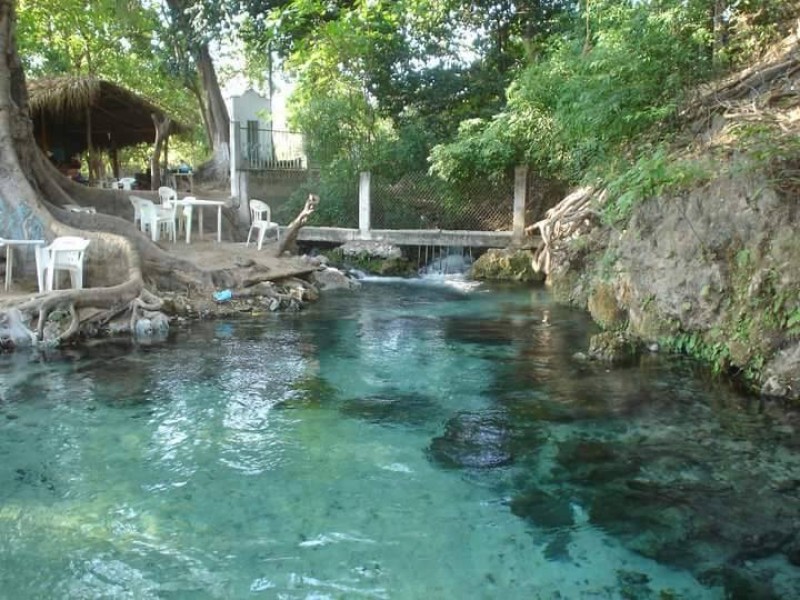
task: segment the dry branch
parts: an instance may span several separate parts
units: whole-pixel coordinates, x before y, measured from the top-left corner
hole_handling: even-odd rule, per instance
[[[294,247],[299,231],[306,222],[309,216],[315,212],[320,200],[319,196],[313,194],[309,194],[303,209],[288,226],[285,232],[276,252],[279,257],[286,251]]]

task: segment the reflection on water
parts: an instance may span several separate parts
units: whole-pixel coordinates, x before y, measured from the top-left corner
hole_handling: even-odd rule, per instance
[[[268,315],[263,321],[204,322],[177,333],[165,344],[133,348],[108,343],[44,356],[20,354],[0,356],[0,597],[7,598],[435,598],[800,598],[800,458],[796,414],[737,394],[686,361],[648,355],[636,366],[615,370],[573,359],[574,352],[585,349],[591,326],[583,314],[551,304],[544,291],[416,282],[367,282],[358,294],[331,294],[301,315]]]

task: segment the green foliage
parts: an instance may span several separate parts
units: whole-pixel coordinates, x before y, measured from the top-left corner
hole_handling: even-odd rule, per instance
[[[728,42],[724,50],[726,59],[734,65],[741,65],[760,55],[773,43],[793,30],[796,26],[796,20],[799,6],[797,0],[740,0],[735,3],[735,10],[731,10],[728,30]]]
[[[647,198],[680,193],[710,179],[713,173],[712,164],[691,158],[676,158],[670,155],[666,147],[661,145],[652,149],[645,147],[647,153],[639,158],[619,175],[609,181],[607,188],[609,199],[603,211],[604,221],[611,223],[620,223],[627,220],[635,205]]]
[[[317,209],[308,219],[307,225],[319,226],[358,227],[358,179],[356,173],[333,171],[322,171],[318,182],[310,182],[293,193],[290,199],[281,206],[275,213],[276,220],[280,223],[289,223],[302,209],[309,193],[316,193],[322,198]]]
[[[503,171],[512,165],[508,161],[527,160],[545,174],[573,181],[579,180],[588,169],[601,167],[614,161],[629,143],[672,115],[686,85],[703,77],[711,66],[702,51],[704,22],[693,21],[691,12],[682,4],[671,6],[601,2],[593,5],[590,21],[592,36],[586,39],[582,21],[572,36],[559,36],[552,39],[545,58],[527,68],[509,89],[507,109],[491,121],[485,120],[462,129],[454,142],[436,149],[432,155],[433,170],[450,178],[461,170],[456,165],[466,159],[465,170]],[[503,145],[503,151],[492,150]]]
[[[696,332],[688,333],[683,332],[669,337],[665,337],[659,340],[660,345],[667,351],[688,355],[710,365],[716,375],[730,367],[731,354],[727,344],[721,341],[711,343],[707,342],[701,334]]]
[[[455,140],[447,144],[438,145],[433,148],[430,155],[431,172],[449,181],[461,181],[483,176],[498,178],[502,176],[506,170],[523,160],[523,151],[512,130],[507,127],[506,119],[501,116],[489,122],[479,119],[475,119],[462,122]]]
[[[737,168],[749,172],[767,173],[775,189],[785,192],[788,197],[795,198],[800,187],[800,179],[796,176],[800,167],[800,140],[794,132],[781,129],[777,124],[757,123],[744,123],[739,125],[731,132],[735,138],[731,145],[749,160],[737,162]]]

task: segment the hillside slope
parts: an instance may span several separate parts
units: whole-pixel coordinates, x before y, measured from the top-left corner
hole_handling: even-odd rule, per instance
[[[630,187],[646,191],[637,198],[626,187],[603,186],[595,193],[591,212],[606,214],[604,223],[551,242],[548,281],[559,299],[588,308],[597,321],[609,331],[597,341],[597,347],[624,347],[643,342],[693,354],[710,362],[721,371],[743,376],[753,387],[766,394],[800,400],[800,43],[796,34],[785,39],[758,64],[698,91],[681,115],[683,131],[667,155],[643,156],[628,177]]]

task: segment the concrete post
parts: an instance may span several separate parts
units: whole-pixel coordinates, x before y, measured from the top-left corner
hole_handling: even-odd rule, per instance
[[[525,214],[528,188],[527,184],[528,176],[528,166],[519,166],[515,168],[514,183],[513,217],[512,226],[512,245],[520,245],[524,239],[525,219]]]
[[[239,222],[248,226],[248,228],[250,224],[249,201],[250,197],[249,190],[249,179],[250,171],[237,171],[237,183],[239,190],[238,203],[238,208]]]
[[[371,239],[370,231],[371,227],[370,194],[371,172],[361,172],[359,184],[359,230],[361,239]]]
[[[231,196],[237,200],[238,204],[238,215],[240,224],[244,224],[249,226],[250,221],[248,201],[249,200],[248,183],[249,172],[241,169],[241,133],[240,122],[231,120],[230,125],[230,168]]]
[[[231,142],[230,161],[230,170],[231,196],[235,198],[240,198],[238,171],[239,171],[240,130],[238,121],[231,120],[230,125],[230,138]]]

